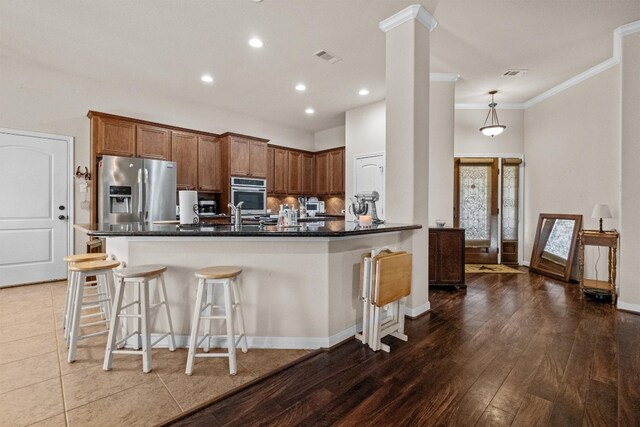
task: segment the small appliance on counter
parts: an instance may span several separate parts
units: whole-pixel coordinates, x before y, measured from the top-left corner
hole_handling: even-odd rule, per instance
[[[370,217],[371,224],[380,224],[385,222],[379,218],[377,214],[376,203],[379,199],[379,193],[375,190],[370,192],[364,192],[356,194],[352,199],[352,203],[350,206],[350,210],[355,216],[357,221],[359,221],[361,216]]]
[[[306,202],[305,207],[307,212],[315,211],[315,214],[321,213],[325,213],[325,203],[324,201],[320,201],[315,197],[310,197]]]
[[[210,200],[200,199],[198,203],[199,205],[199,211],[200,217],[212,217],[217,216],[217,202],[214,200]]]

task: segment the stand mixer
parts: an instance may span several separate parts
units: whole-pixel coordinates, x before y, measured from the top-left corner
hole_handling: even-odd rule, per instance
[[[353,197],[351,199],[352,203],[350,207],[351,212],[356,216],[357,221],[361,215],[370,215],[374,224],[384,223],[384,221],[380,219],[377,214],[376,203],[379,199],[379,193],[376,191],[358,193]]]

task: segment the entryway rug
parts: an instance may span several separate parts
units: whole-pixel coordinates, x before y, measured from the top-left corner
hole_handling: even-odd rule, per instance
[[[525,272],[504,265],[498,264],[465,264],[465,273],[483,273],[514,274],[512,273],[521,274]]]

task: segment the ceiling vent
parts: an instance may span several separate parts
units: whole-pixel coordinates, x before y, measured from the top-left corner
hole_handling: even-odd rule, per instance
[[[333,64],[343,59],[339,57],[332,53],[325,50],[321,50],[315,53],[314,54],[314,55],[332,64]]]
[[[502,76],[505,77],[517,77],[522,76],[528,72],[528,70],[526,69],[510,69],[505,72],[504,72]]]

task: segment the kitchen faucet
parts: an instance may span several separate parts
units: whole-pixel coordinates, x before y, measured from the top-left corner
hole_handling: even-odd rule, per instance
[[[242,228],[242,206],[244,202],[242,201],[240,202],[239,202],[237,206],[235,206],[231,203],[228,204],[228,206],[231,210],[231,214],[233,218],[234,226],[234,230],[241,230]]]

